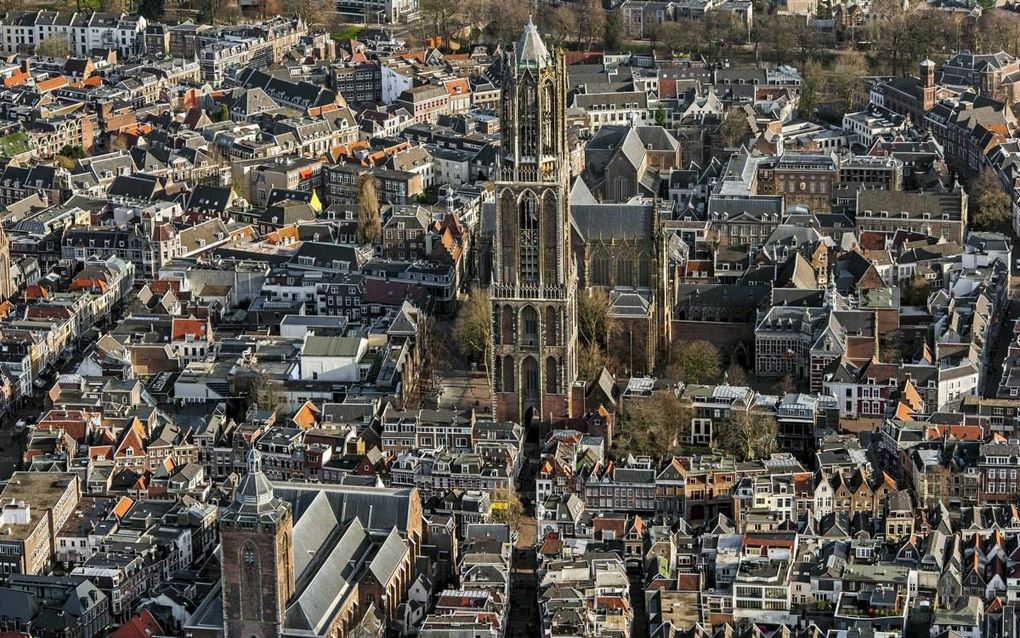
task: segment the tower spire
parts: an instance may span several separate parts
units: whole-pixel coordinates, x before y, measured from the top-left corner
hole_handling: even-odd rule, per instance
[[[494,318],[498,317],[499,330],[492,330],[493,407],[497,418],[528,424],[529,420],[559,419],[569,415],[570,388],[576,377],[575,273],[570,245],[568,167],[566,132],[566,72],[562,55],[551,55],[531,17],[502,67],[501,127],[504,135],[500,156],[499,180],[495,183],[497,219],[493,255],[493,283],[490,293]]]

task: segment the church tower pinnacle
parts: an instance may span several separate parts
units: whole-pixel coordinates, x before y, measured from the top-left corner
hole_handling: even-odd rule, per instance
[[[261,469],[261,453],[252,448],[247,459],[247,469],[236,486],[232,502],[221,515],[220,522],[222,589],[225,638],[270,638],[279,636],[285,619],[286,606],[294,591],[295,583],[293,545],[293,523],[290,505],[274,495],[272,485]]]

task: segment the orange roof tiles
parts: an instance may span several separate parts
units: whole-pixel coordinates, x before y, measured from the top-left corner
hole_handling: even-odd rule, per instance
[[[172,324],[172,340],[176,341],[182,340],[189,335],[196,339],[205,339],[206,335],[207,325],[206,321],[199,319],[188,319],[174,318]]]
[[[127,496],[122,496],[113,509],[112,512],[118,519],[123,519],[123,518],[134,504],[134,500]]]
[[[131,618],[117,629],[110,633],[110,638],[151,638],[163,634],[163,629],[159,623],[148,609],[144,609],[140,612]]]
[[[90,446],[89,451],[90,459],[94,461],[101,460],[110,460],[112,457],[113,447],[108,445],[100,445],[96,446]]]
[[[56,76],[58,77],[50,78],[36,83],[37,89],[41,92],[47,92],[62,88],[68,85],[68,81],[66,77],[62,76]]]
[[[319,422],[319,410],[311,401],[306,401],[297,412],[293,418],[294,423],[301,429],[305,429],[313,427]]]
[[[265,243],[272,245],[281,245],[296,242],[300,240],[300,235],[295,225],[288,225],[267,234],[264,239]]]
[[[18,70],[11,75],[3,79],[3,86],[8,87],[21,85],[26,83],[30,76],[26,73],[24,71]]]

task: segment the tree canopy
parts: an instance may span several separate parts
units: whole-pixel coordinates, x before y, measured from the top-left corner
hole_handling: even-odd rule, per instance
[[[973,225],[980,230],[1009,231],[1012,201],[995,172],[991,168],[987,168],[970,183],[970,208]]]
[[[720,374],[720,356],[716,347],[707,341],[699,340],[687,343],[681,343],[674,349],[670,364],[667,370],[667,375],[671,380],[681,381],[686,384],[699,384],[715,380]]]

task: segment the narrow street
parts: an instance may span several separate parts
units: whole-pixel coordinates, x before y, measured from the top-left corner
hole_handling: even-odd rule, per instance
[[[1008,353],[1009,348],[1013,341],[1012,334],[1014,322],[1020,315],[1020,301],[1009,299],[1005,302],[1008,306],[1004,313],[1004,317],[999,322],[999,331],[994,341],[995,349],[988,360],[987,373],[982,390],[982,395],[986,397],[994,397],[1002,377],[1002,364]]]
[[[539,618],[537,571],[537,557],[534,543],[535,533],[535,521],[532,511],[522,520],[518,529],[518,541],[514,550],[513,565],[511,573],[509,625],[508,636],[524,638],[534,636],[538,633]]]
[[[645,590],[643,580],[643,575],[640,570],[629,570],[631,605],[634,613],[634,618],[632,629],[631,638],[647,638],[648,634],[648,622],[645,609]]]
[[[527,444],[524,449],[525,459],[518,482],[518,493],[524,507],[524,515],[518,524],[516,545],[514,550],[511,575],[509,625],[507,635],[512,638],[519,637],[523,638],[537,635],[540,624],[540,613],[538,603],[538,587],[536,541],[537,526],[535,516],[534,496],[535,492],[534,475],[538,451],[537,447]]]

